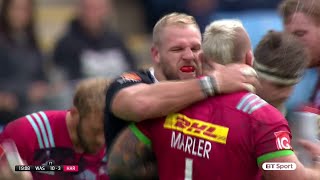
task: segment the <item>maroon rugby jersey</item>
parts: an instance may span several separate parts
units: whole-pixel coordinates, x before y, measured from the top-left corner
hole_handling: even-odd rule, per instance
[[[159,176],[163,180],[171,179],[180,180],[231,179],[260,179],[261,176],[258,164],[269,159],[293,154],[290,143],[291,135],[287,122],[280,112],[253,93],[241,92],[222,96],[210,98],[185,109],[178,113],[168,115],[165,119],[161,118],[156,120],[152,120],[130,125],[131,130],[135,133],[138,138],[152,147],[157,159]]]
[[[0,142],[8,138],[14,141],[23,160],[25,160],[28,165],[42,165],[49,161],[54,161],[55,165],[78,165],[79,173],[53,172],[33,172],[32,175],[34,180],[54,180],[59,179],[76,180],[81,179],[104,180],[108,180],[109,178],[106,173],[106,162],[105,155],[106,148],[102,148],[100,152],[94,155],[76,153],[73,149],[73,146],[67,129],[66,120],[67,111],[41,111],[20,118],[8,124],[0,135]]]

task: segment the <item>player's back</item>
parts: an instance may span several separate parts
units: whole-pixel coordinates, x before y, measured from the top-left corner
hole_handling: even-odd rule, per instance
[[[257,161],[258,157],[267,152],[272,152],[274,149],[266,147],[261,152],[259,144],[261,139],[268,141],[269,126],[277,126],[282,123],[286,126],[281,115],[278,111],[256,95],[245,92],[241,92],[209,99],[195,104],[179,113],[172,114],[167,116],[166,120],[152,121],[145,123],[148,127],[144,129],[143,124],[138,126],[151,140],[153,149],[157,158],[160,179],[194,179],[198,180],[207,179],[259,179],[260,177]],[[268,116],[276,121],[269,120]],[[274,140],[272,143],[276,144]]]

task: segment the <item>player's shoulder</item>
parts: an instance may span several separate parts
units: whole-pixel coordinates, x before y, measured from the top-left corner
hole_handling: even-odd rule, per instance
[[[28,115],[26,115],[26,117],[30,124],[34,124],[31,122],[34,122],[38,124],[38,126],[42,126],[43,125],[48,126],[59,122],[62,121],[64,122],[68,111],[66,110],[50,110],[46,111],[40,111],[32,113]]]
[[[252,110],[250,105],[252,104],[250,102],[251,98],[255,98],[263,103],[264,101],[256,95],[248,92],[246,91],[241,91],[243,92],[238,92],[226,94],[224,94],[217,96],[211,97],[208,99],[195,104],[191,107],[197,107],[199,103],[200,104],[204,106],[210,105],[208,106],[212,108],[210,109],[220,109],[222,108],[231,112],[239,113],[243,112],[243,113],[247,112],[247,114],[251,113],[250,110]]]
[[[250,92],[242,91],[243,92],[239,92],[223,95],[221,97],[217,98],[219,104],[227,106],[242,112],[251,116],[261,115],[262,114],[269,113],[276,114],[281,113],[271,105],[256,94]]]
[[[257,95],[253,93],[249,92],[242,92],[240,93],[235,93],[235,98],[234,96],[235,101],[233,102],[234,107],[238,110],[251,115],[258,111],[260,111],[262,108],[270,106],[268,103]]]
[[[106,97],[107,103],[106,101],[107,107],[106,105],[107,109],[108,109],[112,101],[114,96],[121,90],[128,87],[141,83],[150,84],[154,83],[154,77],[149,70],[140,70],[142,71],[126,72],[122,73],[121,75],[113,80],[109,86],[106,92]]]
[[[117,84],[134,83],[147,83],[149,84],[154,82],[153,76],[151,74],[149,70],[141,70],[137,71],[125,72],[123,73],[113,81],[113,85],[114,83]]]
[[[4,134],[13,134],[11,133],[18,134],[27,133],[31,131],[33,129],[28,121],[28,120],[27,116],[21,116],[23,117],[19,117],[19,118],[12,121],[6,125],[3,131]]]
[[[281,121],[285,119],[281,112],[267,102],[257,95],[253,93],[247,92],[238,92],[240,93],[235,93],[228,96],[229,104],[233,106],[232,107],[241,112],[246,114],[252,118],[258,121],[262,121],[266,123],[273,123],[277,121]]]
[[[40,111],[32,114],[37,114],[41,116],[42,118],[47,119],[50,121],[52,120],[56,121],[56,119],[65,119],[66,115],[68,111],[69,110],[49,110],[45,111]]]
[[[242,92],[238,92],[227,94],[222,95],[217,97],[216,99],[218,103],[218,105],[221,105],[230,107],[232,109],[236,109],[245,113],[250,114],[251,114],[257,110],[265,106],[269,106],[267,105],[269,104],[257,95],[250,92],[244,91],[240,91]]]
[[[66,139],[61,137],[67,137],[66,136],[66,132],[65,134],[64,129],[66,129],[66,118],[68,111],[66,110],[57,110],[55,111],[41,111],[30,114],[26,116],[28,120],[32,127],[32,129],[37,138],[37,141],[40,149],[47,148],[52,148],[56,147],[56,143],[57,137],[60,137],[58,141]]]
[[[26,134],[30,135],[36,133],[34,134],[39,135],[45,131],[51,131],[52,127],[52,124],[59,122],[59,119],[65,119],[65,118],[67,111],[61,111],[40,111],[29,114],[21,117],[11,122],[5,127],[4,132],[6,133],[10,133],[15,132],[15,134],[22,134],[26,135]]]

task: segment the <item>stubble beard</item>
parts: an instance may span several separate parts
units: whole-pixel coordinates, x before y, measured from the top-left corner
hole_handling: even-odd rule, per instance
[[[166,79],[167,80],[180,80],[180,79],[176,73],[172,70],[174,68],[170,68],[172,67],[167,65],[168,64],[162,63],[159,65],[161,66],[162,72],[164,76]]]

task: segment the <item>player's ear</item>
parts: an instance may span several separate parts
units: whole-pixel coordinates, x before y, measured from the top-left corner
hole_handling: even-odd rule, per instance
[[[220,66],[219,65],[214,58],[209,58],[205,56],[203,55],[205,54],[201,54],[201,56],[199,56],[201,59],[202,64],[202,68],[210,71],[214,70],[216,66]]]
[[[74,106],[72,106],[70,110],[71,115],[73,119],[78,121],[79,119],[79,115],[80,117],[78,109]]]
[[[160,62],[160,56],[159,49],[157,45],[153,44],[151,48],[151,55],[154,62],[154,63],[159,64]]]
[[[202,75],[203,73],[203,64],[205,60],[205,57],[202,51],[200,54],[199,52],[199,61],[196,61],[198,69],[197,67],[197,75]]]
[[[254,60],[254,56],[252,50],[249,50],[246,54],[245,60],[245,64],[250,65],[248,66],[253,66]]]

